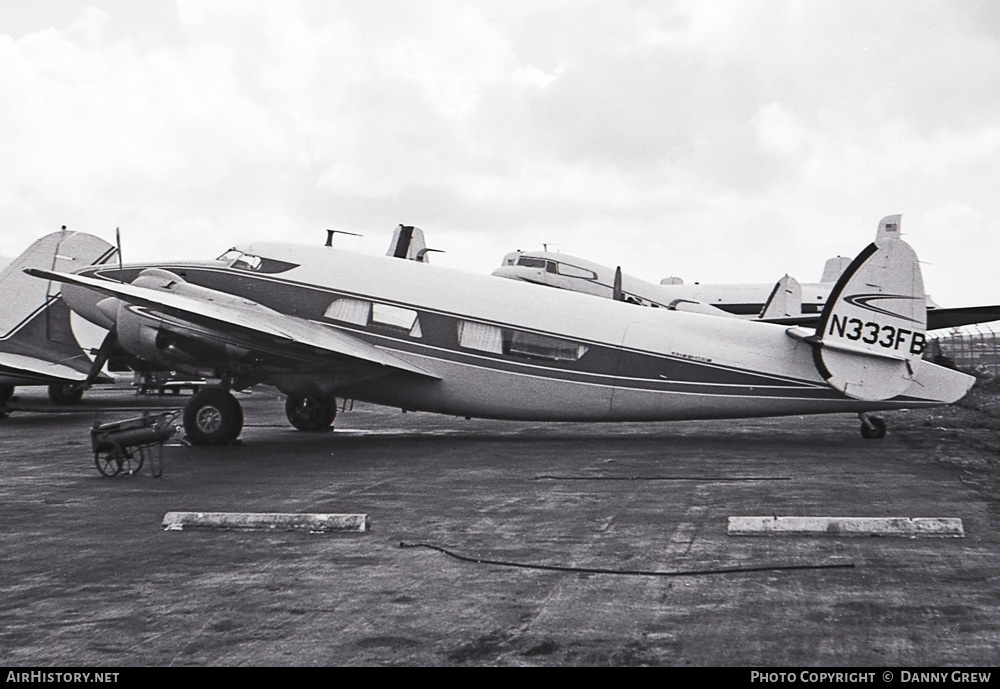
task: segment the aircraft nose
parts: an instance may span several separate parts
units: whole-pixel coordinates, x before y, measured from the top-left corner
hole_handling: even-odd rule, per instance
[[[107,297],[89,289],[65,283],[62,288],[63,299],[70,309],[88,321],[109,330],[115,326],[115,318],[117,311],[117,299]],[[116,302],[114,305],[105,302]]]

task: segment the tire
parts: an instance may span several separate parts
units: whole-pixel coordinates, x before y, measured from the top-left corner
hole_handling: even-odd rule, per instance
[[[140,447],[131,452],[126,451],[125,455],[122,459],[122,471],[127,474],[134,475],[140,471],[144,463],[144,450]]]
[[[77,388],[75,384],[69,383],[63,384],[53,384],[48,387],[48,396],[53,403],[59,405],[74,405],[79,403],[83,396],[84,392],[82,388]]]
[[[883,439],[887,433],[887,425],[885,421],[878,417],[869,417],[868,421],[872,424],[871,428],[865,423],[861,423],[861,435],[866,439]]]
[[[239,403],[231,393],[221,388],[206,388],[191,398],[184,410],[184,428],[190,442],[199,445],[223,445],[230,444],[238,438],[243,426],[243,411]]]
[[[0,385],[0,405],[10,400],[14,393],[15,386],[11,385]]]
[[[122,448],[115,442],[106,440],[100,443],[95,452],[95,464],[100,473],[105,476],[109,477],[117,475],[122,470],[122,462],[124,455]]]
[[[336,402],[334,398],[306,395],[289,395],[286,400],[286,416],[291,424],[300,431],[313,432],[326,431],[331,427],[336,416]]]

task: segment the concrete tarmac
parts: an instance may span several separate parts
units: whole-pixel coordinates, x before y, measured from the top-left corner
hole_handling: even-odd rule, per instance
[[[125,391],[90,391],[80,407],[53,409],[40,389],[23,388],[11,405],[27,409],[0,420],[0,550],[0,664],[7,666],[130,666],[353,665],[450,666],[565,665],[926,667],[1000,665],[1000,554],[996,432],[966,433],[938,425],[929,412],[889,413],[890,435],[880,442],[861,439],[856,418],[846,415],[777,419],[651,424],[569,424],[472,421],[361,405],[339,416],[336,433],[297,433],[284,420],[283,400],[271,390],[240,396],[248,421],[239,445],[222,448],[166,446],[163,475],[101,476],[95,467],[89,434],[91,423],[134,417],[140,408],[176,407],[188,398],[137,397]],[[729,536],[729,516],[793,516],[961,518],[966,537]],[[367,513],[372,527],[367,533],[308,533],[284,531],[163,531],[161,521],[169,511]]]

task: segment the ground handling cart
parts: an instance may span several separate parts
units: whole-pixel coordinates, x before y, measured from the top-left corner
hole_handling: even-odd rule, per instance
[[[156,477],[162,476],[162,463],[163,445],[176,431],[175,421],[181,414],[182,410],[173,410],[153,415],[145,411],[141,417],[101,424],[95,423],[91,430],[91,442],[97,468],[103,476],[113,476],[123,472],[130,474],[137,473],[143,466],[148,450],[152,475]],[[153,457],[152,448],[158,448],[158,456]]]

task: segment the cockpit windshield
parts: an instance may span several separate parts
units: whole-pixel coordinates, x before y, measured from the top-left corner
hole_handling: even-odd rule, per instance
[[[270,273],[280,273],[295,268],[298,264],[272,259],[265,258],[244,252],[235,248],[231,248],[222,254],[217,260],[226,263],[229,268],[253,272]]]
[[[245,253],[233,248],[224,253],[218,260],[228,263],[229,267],[243,270],[256,271],[260,269],[263,260],[257,256]]]

